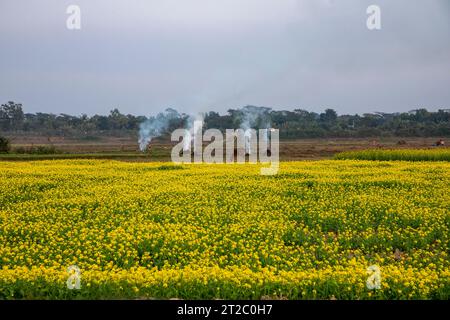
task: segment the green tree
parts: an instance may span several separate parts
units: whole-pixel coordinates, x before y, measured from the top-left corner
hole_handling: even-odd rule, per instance
[[[0,136],[0,153],[6,153],[10,151],[10,140],[5,137]]]
[[[334,124],[336,121],[338,116],[337,115],[336,111],[332,109],[326,109],[325,112],[320,114],[320,120],[323,122],[330,124]]]
[[[12,101],[10,101],[6,104],[2,104],[0,107],[0,124],[2,129],[6,131],[18,130],[22,128],[24,119],[24,114],[22,108],[22,104],[15,103]]]

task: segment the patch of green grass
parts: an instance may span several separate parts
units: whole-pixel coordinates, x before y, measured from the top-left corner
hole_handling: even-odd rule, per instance
[[[390,161],[396,160],[405,161],[450,161],[450,148],[437,148],[435,149],[409,149],[387,150],[369,150],[345,152],[339,153],[334,156],[334,159],[339,160],[367,160]]]

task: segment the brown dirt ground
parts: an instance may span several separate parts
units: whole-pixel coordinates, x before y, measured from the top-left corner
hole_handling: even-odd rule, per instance
[[[285,161],[294,160],[303,160],[324,159],[329,158],[338,152],[378,148],[383,149],[430,148],[440,137],[416,138],[403,138],[395,137],[393,138],[351,138],[301,139],[280,141],[280,159]],[[129,137],[120,138],[114,137],[101,137],[95,140],[87,141],[58,137],[30,136],[11,136],[12,145],[13,149],[20,146],[25,147],[41,145],[53,145],[59,150],[65,153],[105,153],[110,152],[119,153],[123,152],[130,153],[139,152],[137,142],[135,138]],[[173,143],[159,139],[155,139],[151,144],[150,151],[150,157],[152,153],[162,160],[169,160],[171,150]],[[398,143],[401,141],[405,142],[405,144]],[[443,139],[448,143],[447,139]]]

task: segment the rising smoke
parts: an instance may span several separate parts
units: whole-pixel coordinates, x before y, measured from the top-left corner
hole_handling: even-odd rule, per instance
[[[259,107],[253,106],[247,106],[239,110],[241,114],[241,122],[240,127],[244,132],[244,140],[245,150],[246,154],[251,154],[251,133],[250,129],[269,129],[271,126],[269,114],[270,108]],[[265,141],[269,140],[267,133],[265,136]]]
[[[203,123],[204,116],[200,113],[199,113],[195,116],[189,116],[186,120],[185,129],[187,130],[183,139],[183,151],[190,151],[191,149],[193,137],[195,137],[197,133],[198,135],[198,130],[201,130],[201,128],[194,128],[194,122],[197,121],[202,121]]]
[[[138,141],[140,150],[144,152],[151,141],[153,139],[160,136],[168,131],[172,121],[180,119],[180,115],[176,110],[172,109],[166,109],[164,113],[160,113],[155,117],[151,117],[145,121],[140,124],[139,137]]]
[[[139,137],[139,147],[141,151],[145,151],[150,142],[155,138],[167,133],[172,129],[176,129],[182,126],[187,130],[183,138],[183,151],[190,151],[192,148],[192,143],[198,131],[202,129],[194,126],[195,121],[204,121],[204,116],[201,112],[194,116],[190,115],[188,116],[184,114],[180,115],[175,109],[166,109],[166,111],[148,119],[140,124]],[[270,108],[251,106],[246,106],[238,110],[236,115],[239,117],[240,127],[244,132],[245,152],[251,154],[251,141],[252,137],[250,129],[269,129],[271,126],[269,114]],[[268,134],[263,138],[268,141]]]

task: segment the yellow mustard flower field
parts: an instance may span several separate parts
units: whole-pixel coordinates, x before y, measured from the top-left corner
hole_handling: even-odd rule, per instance
[[[99,160],[63,160],[27,162],[0,162],[0,299],[42,298],[47,299],[107,298],[260,299],[448,299],[450,295],[449,233],[450,229],[450,162],[424,162],[341,160],[281,163],[279,173],[273,176],[260,176],[260,165],[244,164],[199,164],[173,165],[165,163],[133,163]]]

